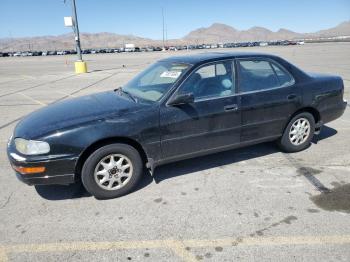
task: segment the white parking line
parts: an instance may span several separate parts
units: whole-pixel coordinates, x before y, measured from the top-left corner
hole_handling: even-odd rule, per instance
[[[18,94],[19,94],[28,99],[38,104],[43,105],[48,105],[46,103],[42,102],[31,97],[23,93],[19,92]]]
[[[54,90],[54,92],[61,94],[62,94],[69,97],[73,97],[73,98],[77,96],[73,95],[72,95],[68,93],[63,92],[58,90]]]

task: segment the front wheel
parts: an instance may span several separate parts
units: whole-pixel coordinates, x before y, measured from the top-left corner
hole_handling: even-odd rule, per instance
[[[113,198],[121,196],[131,192],[141,178],[143,167],[141,157],[136,149],[126,144],[112,144],[100,148],[91,154],[84,164],[82,171],[82,182],[87,191],[97,198],[104,199]]]
[[[309,146],[314,134],[315,128],[315,121],[313,116],[310,113],[304,112],[297,115],[291,119],[278,143],[281,149],[286,152],[297,152],[305,149]]]

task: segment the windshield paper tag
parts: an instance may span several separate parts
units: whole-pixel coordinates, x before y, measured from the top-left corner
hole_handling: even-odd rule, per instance
[[[176,71],[167,71],[163,72],[160,76],[160,77],[165,78],[175,78],[175,79],[179,77],[181,73],[182,72]]]

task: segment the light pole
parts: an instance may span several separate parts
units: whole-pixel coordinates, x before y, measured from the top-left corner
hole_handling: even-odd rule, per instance
[[[71,0],[72,4],[72,12],[74,24],[75,39],[76,43],[76,49],[78,57],[78,61],[83,61],[82,58],[80,42],[80,38],[78,22],[76,9],[76,5],[75,0]]]
[[[77,52],[78,59],[75,63],[75,72],[78,73],[86,73],[87,71],[87,66],[86,62],[83,61],[80,43],[80,38],[78,22],[77,16],[76,5],[75,0],[71,0],[72,6],[72,17],[66,17],[64,18],[65,22],[65,26],[72,27],[75,35],[76,52]],[[67,0],[63,1],[66,2],[66,1]]]

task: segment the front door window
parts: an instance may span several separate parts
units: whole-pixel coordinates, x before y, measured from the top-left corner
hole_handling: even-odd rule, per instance
[[[180,88],[179,93],[183,94],[188,93],[193,93],[196,101],[211,98],[223,97],[231,95],[234,93],[234,81],[232,81],[233,75],[232,65],[232,61],[224,61],[220,62],[203,66],[198,69],[188,77]]]

